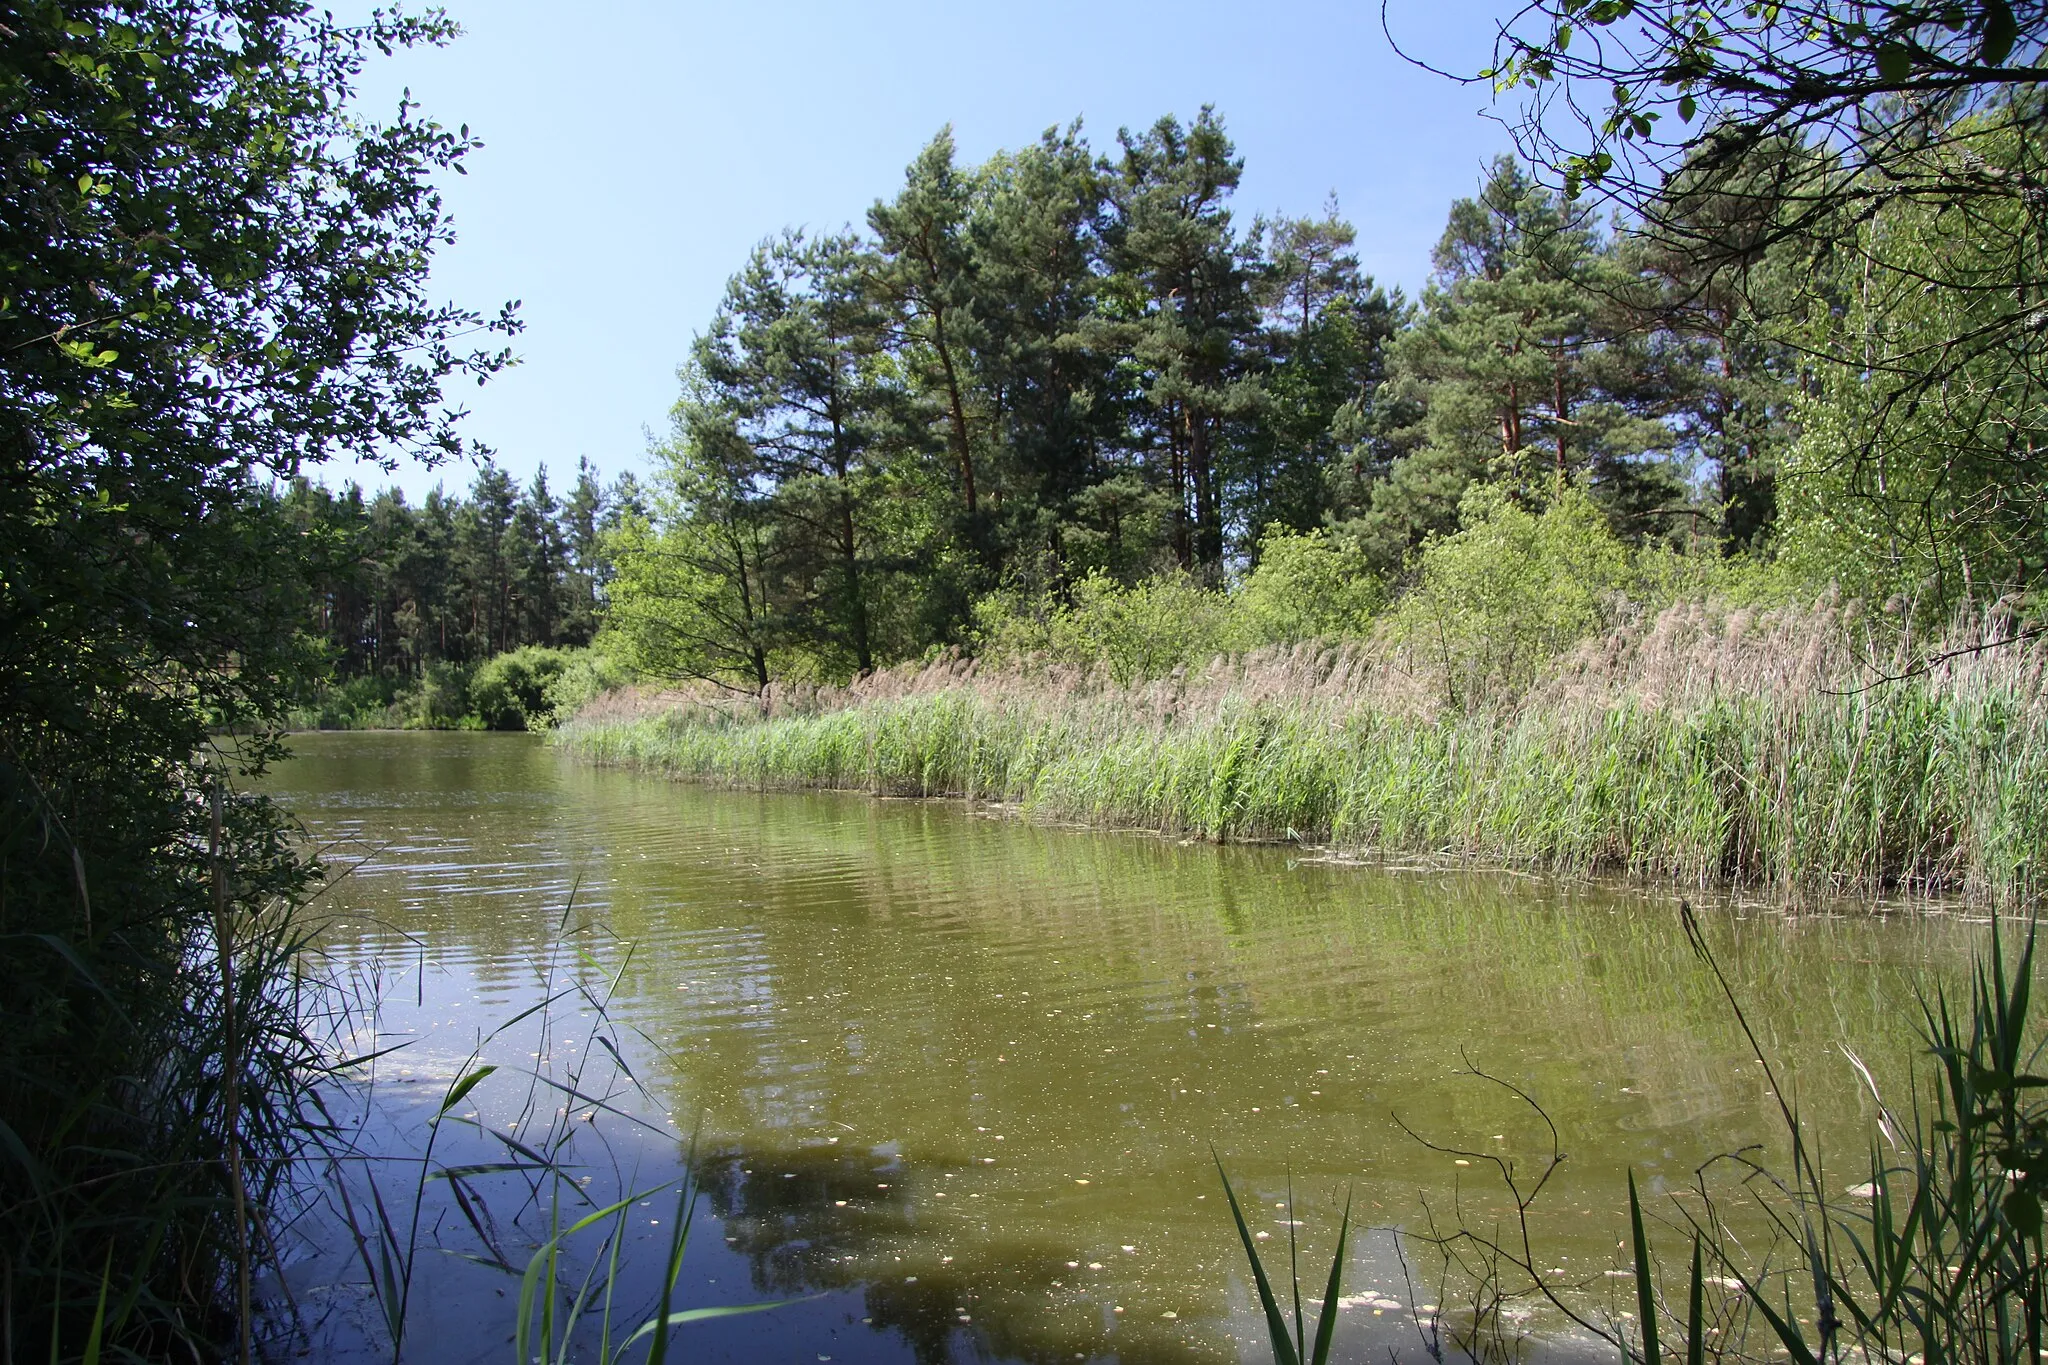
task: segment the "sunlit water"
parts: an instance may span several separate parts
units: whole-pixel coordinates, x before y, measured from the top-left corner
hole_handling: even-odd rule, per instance
[[[1528,1185],[1553,1151],[1543,1119],[1481,1070],[1540,1101],[1567,1157],[1531,1211],[1543,1261],[1627,1308],[1633,1285],[1614,1276],[1629,1168],[1653,1192],[1684,1186],[1713,1155],[1781,1137],[1775,1098],[1713,982],[1686,945],[1673,892],[1629,892],[1502,873],[1333,865],[1278,848],[1224,848],[1036,825],[951,804],[709,790],[579,765],[523,735],[305,735],[268,782],[347,875],[323,898],[325,969],[374,992],[377,1011],[355,1017],[354,1046],[381,1049],[370,1094],[330,1086],[331,1102],[359,1136],[343,1170],[362,1227],[373,1177],[403,1246],[417,1245],[405,1357],[441,1361],[509,1359],[519,1281],[489,1260],[523,1268],[535,1244],[600,1203],[671,1180],[695,1131],[705,1183],[674,1307],[803,1298],[789,1307],[678,1327],[680,1358],[695,1360],[1259,1360],[1263,1336],[1210,1149],[1222,1155],[1270,1261],[1285,1262],[1290,1172],[1305,1275],[1318,1294],[1344,1190],[1357,1221],[1338,1356],[1424,1359],[1415,1319],[1449,1296],[1413,1244],[1405,1273],[1389,1228],[1496,1224],[1509,1207],[1494,1155]],[[1846,1185],[1862,1180],[1873,1106],[1842,1052],[1853,1048],[1884,1084],[1900,1084],[1915,1047],[1913,981],[1955,972],[1985,931],[1961,915],[1847,913],[1788,918],[1757,906],[1709,904],[1707,936]],[[289,1283],[319,1353],[390,1354],[362,1258],[331,1203],[295,1226]],[[519,1171],[473,1171],[466,1214],[444,1178],[428,1181],[416,1238],[409,1218],[427,1124],[481,1038],[552,992],[578,989],[481,1049],[500,1069],[449,1111],[430,1168],[524,1161],[512,1145],[570,1131],[570,1184]],[[628,1328],[650,1315],[676,1209],[671,1189],[632,1207],[614,1314]],[[602,1228],[573,1240],[563,1277],[580,1283]]]

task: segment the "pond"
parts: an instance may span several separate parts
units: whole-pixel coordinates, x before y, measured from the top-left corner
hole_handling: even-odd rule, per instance
[[[1045,826],[952,803],[712,790],[577,765],[530,736],[454,734],[305,734],[265,785],[296,813],[340,877],[321,900],[323,971],[351,985],[353,1006],[337,1023],[359,1051],[388,1050],[327,1096],[353,1145],[330,1169],[350,1200],[326,1199],[296,1224],[288,1284],[320,1352],[369,1361],[391,1353],[355,1229],[413,1255],[405,1358],[502,1361],[511,1348],[522,1268],[548,1232],[630,1192],[614,1318],[631,1326],[652,1313],[678,1210],[673,1181],[694,1136],[703,1188],[673,1304],[679,1309],[797,1298],[773,1311],[687,1323],[675,1338],[690,1360],[1227,1362],[1262,1358],[1262,1331],[1211,1149],[1226,1165],[1272,1264],[1295,1235],[1317,1293],[1347,1191],[1356,1223],[1338,1357],[1424,1359],[1416,1318],[1457,1310],[1423,1246],[1389,1230],[1499,1226],[1513,1211],[1495,1156],[1530,1185],[1559,1147],[1567,1156],[1529,1212],[1542,1260],[1624,1309],[1625,1172],[1658,1194],[1686,1186],[1703,1162],[1750,1144],[1784,1145],[1772,1086],[1681,928],[1676,891],[1568,883],[1510,873],[1331,863],[1285,847],[1227,847]],[[1874,1105],[1848,1054],[1897,1087],[1916,1049],[1914,983],[1957,971],[1986,931],[1954,912],[1782,914],[1768,906],[1715,899],[1701,907],[1706,937],[1844,1186],[1863,1180]],[[580,1284],[609,1222],[571,1239],[562,1276]],[[498,1068],[431,1125],[452,1084],[481,1061]],[[1528,1324],[1552,1354],[1577,1354],[1539,1319]],[[512,1169],[545,1153],[562,1175]]]

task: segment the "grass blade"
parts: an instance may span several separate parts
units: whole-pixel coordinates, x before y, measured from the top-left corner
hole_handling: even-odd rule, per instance
[[[1310,1365],[1327,1365],[1335,1328],[1347,1242],[1351,1199],[1348,1193],[1322,1307],[1320,1312]]]
[[[445,1115],[453,1108],[479,1084],[498,1069],[495,1065],[485,1065],[475,1069],[459,1079],[450,1089],[441,1104],[437,1117]]]
[[[1251,1268],[1257,1293],[1265,1314],[1277,1365],[1301,1365],[1288,1329],[1284,1313],[1273,1291],[1235,1194],[1220,1160],[1212,1150],[1232,1214]]]
[[[1744,1292],[1763,1316],[1797,1365],[1818,1365],[1817,1359],[1793,1320],[1789,1320],[1790,1314],[1781,1315],[1773,1308],[1764,1294],[1761,1286],[1738,1272],[1736,1277],[1741,1283]]]
[[[1628,1175],[1629,1202],[1637,1294],[1641,1325],[1644,1365],[1656,1365],[1660,1358],[1655,1296],[1651,1275],[1651,1265],[1636,1184],[1631,1170]]]
[[[89,1328],[86,1344],[81,1359],[82,1365],[98,1365],[101,1354],[105,1327],[108,1290],[111,1273],[112,1247],[110,1247],[102,1275],[97,1306]]]
[[[696,1201],[695,1170],[697,1136],[693,1134],[678,1195],[677,1216],[672,1220],[673,1228],[668,1262],[662,1284],[659,1307],[655,1319],[642,1327],[646,1331],[655,1331],[655,1324],[666,1324],[657,1332],[648,1357],[648,1365],[664,1365],[672,1310],[675,1285],[679,1279]],[[620,1355],[642,1333],[637,1332],[620,1347]]]
[[[658,1327],[672,1328],[692,1322],[754,1313],[813,1300],[824,1295],[814,1294],[787,1299],[750,1304],[714,1306],[672,1312],[663,1317],[652,1318],[645,1322],[621,1345],[620,1354],[642,1338],[656,1333]],[[650,1349],[649,1365],[658,1365],[662,1357],[657,1351],[665,1352],[666,1331],[656,1335],[656,1346]]]
[[[1700,1237],[1695,1234],[1690,1275],[1687,1334],[1687,1365],[1704,1365],[1703,1253]]]

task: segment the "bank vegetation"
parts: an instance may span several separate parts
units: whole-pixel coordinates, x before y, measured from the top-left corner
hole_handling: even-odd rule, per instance
[[[1423,638],[1270,645],[1144,679],[1120,679],[1112,665],[1025,659],[995,668],[965,657],[883,671],[845,686],[772,688],[760,697],[629,689],[593,702],[560,728],[557,741],[588,760],[748,788],[817,787],[1002,803],[1034,817],[1221,840],[1287,840],[1357,855],[1416,854],[1553,871],[1762,886],[1790,895],[1940,891],[2011,904],[2038,895],[2048,801],[2048,721],[2039,644],[2009,642],[2013,619],[1993,611],[1920,641],[1855,604],[1835,601],[1758,610],[1684,603],[1581,641],[1517,687],[1471,707],[1453,704],[1457,670]]]

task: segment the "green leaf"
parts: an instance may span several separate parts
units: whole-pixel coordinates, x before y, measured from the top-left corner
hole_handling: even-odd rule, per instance
[[[1695,1233],[1689,1284],[1686,1365],[1705,1365],[1704,1337],[1705,1319],[1703,1300],[1703,1255],[1701,1238]]]
[[[1877,48],[1876,61],[1880,77],[1887,82],[1894,83],[1904,81],[1910,73],[1911,67],[1910,54],[1902,44],[1886,43]]]
[[[1282,1310],[1273,1291],[1240,1207],[1219,1157],[1212,1151],[1231,1211],[1253,1274],[1255,1288],[1265,1315],[1276,1365],[1300,1365]]]
[[[1348,1195],[1342,1218],[1310,1358],[1310,1365],[1325,1365],[1329,1358],[1337,1316],[1348,1235],[1351,1200]]]
[[[2017,24],[2006,0],[1985,0],[1984,29],[1979,55],[1982,62],[1992,66],[2001,65],[2011,53],[2018,34]]]
[[[820,1298],[822,1293],[800,1297],[750,1304],[707,1307],[672,1312],[664,1319],[651,1317],[620,1345],[620,1353],[664,1324],[673,1327],[693,1322],[755,1313]]]
[[[485,1065],[460,1078],[450,1090],[440,1106],[439,1115],[445,1115],[485,1078],[498,1068],[493,1065]]]
[[[1628,1191],[1638,1304],[1640,1316],[1645,1365],[1656,1365],[1660,1358],[1656,1304],[1651,1273],[1651,1264],[1636,1185],[1632,1170],[1628,1174]]]
[[[1695,98],[1688,94],[1680,97],[1678,104],[1678,112],[1682,121],[1689,122],[1695,117],[1697,107]]]

